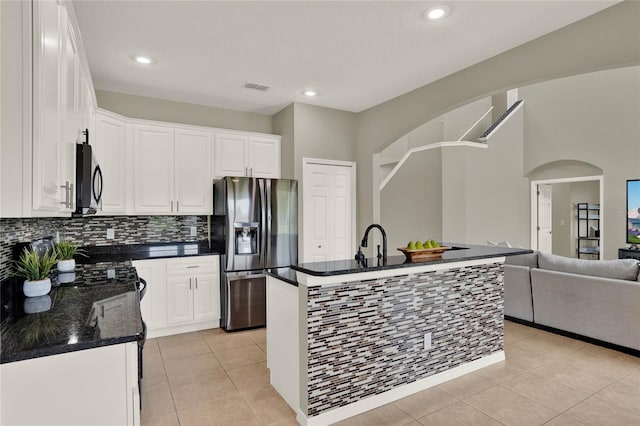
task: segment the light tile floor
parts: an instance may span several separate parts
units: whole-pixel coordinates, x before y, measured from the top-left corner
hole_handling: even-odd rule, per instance
[[[339,425],[348,426],[491,425],[608,426],[640,426],[640,358],[635,357],[514,323],[505,320],[505,343],[506,361],[502,362],[343,421]],[[266,333],[264,329],[229,333],[216,329],[148,340],[144,350],[144,367],[142,424],[151,426],[268,425],[277,426],[296,425],[295,414],[269,384],[269,375],[266,365]]]

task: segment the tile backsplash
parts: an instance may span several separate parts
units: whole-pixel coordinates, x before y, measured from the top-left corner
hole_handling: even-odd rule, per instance
[[[13,246],[18,242],[26,242],[48,236],[66,239],[83,246],[93,245],[98,246],[182,241],[186,242],[207,240],[208,236],[207,227],[207,216],[95,216],[83,218],[32,218],[0,219],[0,280],[7,278],[9,272]],[[114,229],[114,239],[106,239],[107,229]],[[196,236],[191,236],[191,229],[194,225],[196,229]]]

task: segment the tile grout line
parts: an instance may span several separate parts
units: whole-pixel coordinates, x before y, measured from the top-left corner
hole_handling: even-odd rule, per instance
[[[231,383],[241,397],[244,402],[251,412],[253,416],[259,425],[264,425],[257,416],[252,406],[249,402],[245,397],[243,393],[239,390],[236,384],[231,377],[228,372],[227,368],[225,368],[221,361],[217,357],[211,346],[205,339],[205,342],[216,360],[220,365],[224,371],[225,375]],[[257,344],[253,340],[249,335],[251,341],[261,350]],[[243,350],[244,348],[238,348]]]
[[[181,422],[176,405],[172,387],[170,382],[169,380],[169,376],[166,368],[165,359],[164,355],[160,346],[160,340],[158,340],[157,343],[161,358],[164,372],[165,372],[165,376],[167,377],[167,382],[171,396],[174,410],[174,413],[178,421],[178,425],[181,426]]]

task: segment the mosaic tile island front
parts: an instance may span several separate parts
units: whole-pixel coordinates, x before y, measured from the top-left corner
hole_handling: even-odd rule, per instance
[[[482,253],[485,257],[468,260],[470,252],[460,254],[460,258],[432,264],[428,262],[388,269],[365,270],[337,275],[315,276],[301,272],[301,268],[313,273],[313,263],[296,269],[297,287],[273,274],[269,277],[267,319],[269,324],[267,341],[272,384],[298,414],[298,421],[308,425],[332,423],[403,397],[504,359],[503,344],[503,263],[506,255],[523,253],[506,253]],[[296,352],[299,364],[294,366],[281,363],[278,352]]]

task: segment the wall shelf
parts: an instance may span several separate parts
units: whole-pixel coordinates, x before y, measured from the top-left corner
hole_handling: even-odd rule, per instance
[[[589,203],[577,203],[576,207],[577,219],[577,258],[600,259],[600,205]]]

